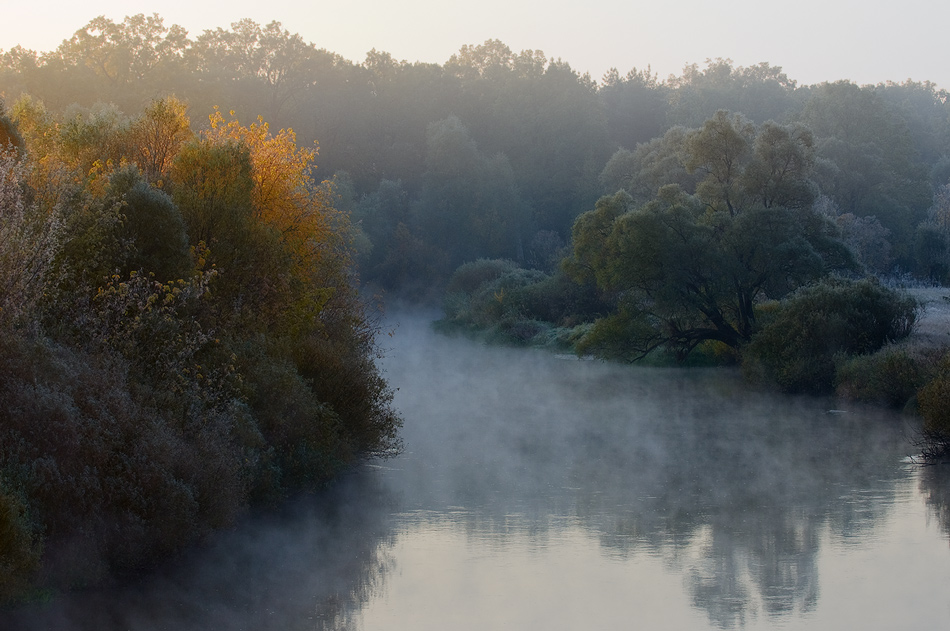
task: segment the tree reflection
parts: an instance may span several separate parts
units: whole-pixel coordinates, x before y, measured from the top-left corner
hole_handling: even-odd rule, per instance
[[[920,489],[928,505],[935,516],[942,530],[950,537],[950,465],[944,463],[938,465],[923,467],[921,471],[920,482]]]
[[[231,532],[221,534],[163,568],[123,584],[118,581],[109,588],[57,596],[51,602],[0,612],[0,628],[10,631],[55,630],[60,631],[97,631],[115,629],[196,631],[203,630],[344,630],[352,627],[352,613],[381,590],[392,564],[390,552],[393,535],[386,520],[392,504],[374,471],[366,470],[349,475],[322,494],[295,499],[276,514],[251,517]]]
[[[699,390],[696,397],[680,397],[675,412],[637,422],[633,428],[614,425],[575,460],[572,477],[581,489],[578,507],[588,526],[601,532],[604,545],[631,552],[643,545],[650,546],[681,571],[694,605],[705,610],[712,624],[732,629],[761,612],[771,617],[813,611],[820,595],[817,562],[821,531],[826,526],[841,537],[851,537],[874,526],[890,507],[899,473],[900,426],[871,417],[878,412],[855,410],[847,414],[827,414],[828,401],[776,399],[738,390],[718,390],[726,385],[682,376],[692,382],[667,384],[667,389],[680,393]],[[624,519],[611,518],[620,510]]]
[[[407,405],[405,439],[421,466],[407,462],[401,477],[391,480],[409,500],[431,511],[450,504],[465,509],[460,516],[468,533],[497,540],[524,535],[544,546],[551,530],[562,526],[552,515],[572,518],[595,536],[611,555],[655,554],[680,573],[693,604],[716,626],[731,629],[759,616],[779,618],[815,610],[820,593],[817,559],[824,531],[847,544],[875,527],[892,506],[907,444],[899,417],[868,409],[836,410],[832,399],[791,398],[750,391],[737,376],[723,371],[641,369],[590,362],[560,361],[530,353],[468,347],[457,341],[452,353],[427,352],[417,365],[410,352],[402,392],[422,387],[452,403],[449,410],[432,397],[417,397]]]

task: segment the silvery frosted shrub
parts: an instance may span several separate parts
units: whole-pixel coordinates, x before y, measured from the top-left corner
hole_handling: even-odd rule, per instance
[[[0,326],[24,324],[34,316],[37,303],[42,297],[56,249],[60,223],[57,208],[47,212],[30,202],[28,189],[26,183],[29,166],[11,144],[0,148]]]

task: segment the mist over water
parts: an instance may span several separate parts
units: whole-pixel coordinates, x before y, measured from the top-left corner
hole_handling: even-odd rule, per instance
[[[731,371],[640,368],[580,360],[533,351],[489,347],[432,333],[424,319],[395,315],[389,353],[382,363],[405,421],[402,456],[360,467],[319,495],[296,499],[275,514],[256,516],[135,582],[53,599],[51,603],[0,614],[2,629],[387,629],[776,628],[879,629],[930,625],[950,618],[945,588],[950,582],[949,515],[946,472],[909,465],[913,424],[899,416],[873,409],[840,407],[833,399],[791,398],[752,391]]]

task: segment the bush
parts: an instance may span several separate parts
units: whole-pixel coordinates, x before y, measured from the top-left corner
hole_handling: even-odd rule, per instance
[[[923,419],[922,438],[923,455],[930,461],[950,455],[950,353],[944,355],[937,369],[937,374],[917,391],[918,409]]]
[[[41,548],[39,536],[35,533],[22,498],[4,485],[0,477],[0,604],[22,596],[30,587],[32,578],[38,569]]]
[[[875,353],[862,355],[846,359],[837,366],[836,375],[836,391],[838,395],[855,400],[898,408],[904,407],[915,395],[917,390],[925,381],[927,373],[927,362],[926,358],[899,347],[887,347]]]
[[[19,157],[17,150],[0,144],[0,329],[4,325],[33,325],[36,318],[36,307],[43,295],[56,251],[59,229],[59,208],[54,209],[51,213],[45,212],[29,200],[32,196],[26,185],[30,169]]]
[[[774,383],[787,392],[828,393],[834,389],[837,363],[850,356],[874,352],[887,343],[902,339],[910,333],[917,319],[918,305],[913,298],[886,288],[873,280],[849,281],[838,279],[831,279],[800,289],[780,303],[769,303],[758,310],[762,325],[749,344],[742,348],[742,363],[745,374],[752,380]]]
[[[460,265],[452,275],[446,288],[446,294],[461,293],[471,295],[485,285],[519,268],[515,262],[505,259],[478,259],[478,260]]]
[[[187,230],[183,217],[169,196],[161,190],[151,187],[132,166],[111,174],[108,190],[108,198],[121,205],[124,218],[121,235],[130,245],[130,252],[123,268],[125,274],[139,269],[153,274],[161,282],[185,278],[192,266],[187,236]]]
[[[272,499],[293,488],[313,488],[359,458],[395,453],[400,419],[391,407],[392,393],[376,366],[375,325],[359,299],[348,243],[349,224],[307,180],[307,153],[283,146],[276,165],[241,144],[208,140],[186,144],[177,154],[170,183],[174,198],[145,182],[134,166],[111,169],[125,158],[108,161],[90,135],[73,134],[69,165],[56,133],[23,155],[0,148],[0,554],[0,599],[15,596],[32,585],[69,588],[100,579],[113,570],[135,569],[164,557],[233,520],[253,500]],[[70,168],[81,159],[96,164],[90,172],[76,172]],[[277,183],[266,197],[259,188]]]
[[[55,585],[68,586],[94,579],[109,569],[133,568],[166,555],[215,528],[229,524],[246,504],[244,460],[239,446],[233,438],[233,414],[199,405],[193,398],[184,408],[189,418],[141,404],[128,377],[127,362],[116,356],[91,354],[46,342],[7,339],[0,347],[0,401],[0,469],[15,477],[23,489],[28,511],[47,540],[44,565],[51,569],[47,579]]]

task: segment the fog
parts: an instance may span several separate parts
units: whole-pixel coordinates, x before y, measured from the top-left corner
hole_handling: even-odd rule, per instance
[[[572,628],[634,622],[686,628],[790,628],[817,621],[827,628],[852,609],[864,628],[886,628],[878,610],[928,623],[940,619],[939,589],[950,577],[950,556],[947,551],[947,498],[934,490],[942,487],[909,463],[914,425],[895,414],[855,407],[843,408],[832,399],[791,398],[750,390],[736,373],[720,369],[658,369],[604,363],[520,349],[505,349],[433,334],[425,318],[394,314],[387,323],[385,376],[397,390],[395,403],[404,418],[402,455],[359,467],[321,494],[294,499],[277,511],[254,516],[158,569],[105,588],[65,596],[0,615],[3,629],[229,629]],[[866,584],[839,580],[866,562]],[[907,546],[895,553],[893,539]]]

